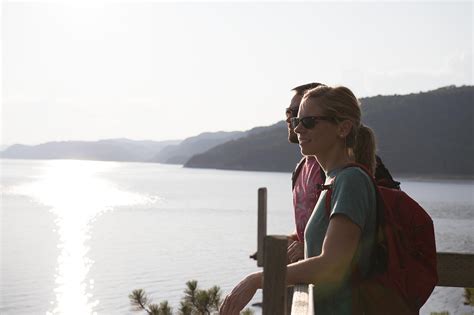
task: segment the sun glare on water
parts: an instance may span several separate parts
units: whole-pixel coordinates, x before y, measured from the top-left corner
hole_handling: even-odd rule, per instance
[[[58,245],[60,252],[57,262],[55,295],[57,300],[51,301],[52,307],[48,314],[95,314],[94,309],[101,301],[95,300],[90,292],[93,287],[93,279],[85,280],[93,262],[88,256],[89,248],[86,241],[90,238],[91,224],[98,215],[117,206],[121,206],[148,203],[156,201],[156,198],[120,190],[110,182],[100,177],[100,173],[113,171],[120,164],[109,162],[97,162],[69,160],[45,161],[43,172],[37,181],[14,188],[14,193],[30,196],[40,203],[50,207],[56,217],[55,221],[59,238]]]

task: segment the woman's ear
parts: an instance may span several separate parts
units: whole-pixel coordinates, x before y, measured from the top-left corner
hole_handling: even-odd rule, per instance
[[[338,124],[338,135],[340,138],[344,138],[348,136],[351,131],[353,127],[353,123],[349,120],[344,120]]]

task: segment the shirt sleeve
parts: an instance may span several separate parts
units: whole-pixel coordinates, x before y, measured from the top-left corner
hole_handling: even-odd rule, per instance
[[[362,170],[354,167],[342,170],[335,178],[331,200],[331,211],[330,218],[336,214],[343,214],[362,229],[364,229],[369,213],[369,211],[374,211],[375,207],[375,189],[371,180]]]

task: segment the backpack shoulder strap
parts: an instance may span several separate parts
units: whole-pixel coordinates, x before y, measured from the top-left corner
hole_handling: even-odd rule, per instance
[[[321,190],[327,190],[325,202],[325,205],[326,215],[328,219],[330,215],[331,206],[332,188],[335,177],[331,182],[330,184],[326,185],[321,185]]]
[[[292,174],[292,179],[291,177],[292,183],[292,189],[294,189],[296,182],[297,177],[298,177],[300,172],[306,161],[306,157],[304,155],[299,162],[298,162],[296,167]]]
[[[330,213],[330,207],[331,203],[332,191],[333,184],[336,178],[334,177],[331,182],[327,185],[320,185],[319,189],[322,190],[327,190],[325,204],[327,217],[329,217]],[[368,176],[371,180],[374,186],[376,191],[376,195],[378,195],[378,189],[377,184],[374,178],[370,173],[366,167],[364,165],[356,163],[350,163],[343,167],[343,169],[345,169],[351,167],[357,167],[363,170]]]
[[[389,188],[400,190],[400,182],[394,180],[388,169],[386,167],[382,161],[382,160],[377,154],[376,156],[376,168],[374,177],[378,185],[383,186]]]

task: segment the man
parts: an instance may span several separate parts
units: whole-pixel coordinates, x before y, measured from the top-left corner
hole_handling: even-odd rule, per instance
[[[304,230],[318,199],[320,192],[316,187],[320,184],[324,184],[325,176],[314,156],[308,156],[302,159],[301,164],[295,171],[296,178],[294,179],[293,196],[293,201],[296,229],[294,233],[288,236],[289,241],[288,252],[288,259],[290,263],[300,260],[304,257],[304,238],[303,240]],[[289,106],[286,110],[286,120],[288,127],[288,142],[298,144],[298,138],[290,123],[290,118],[297,116],[300,103],[305,92],[320,85],[320,83],[310,83],[293,88],[294,93]]]

